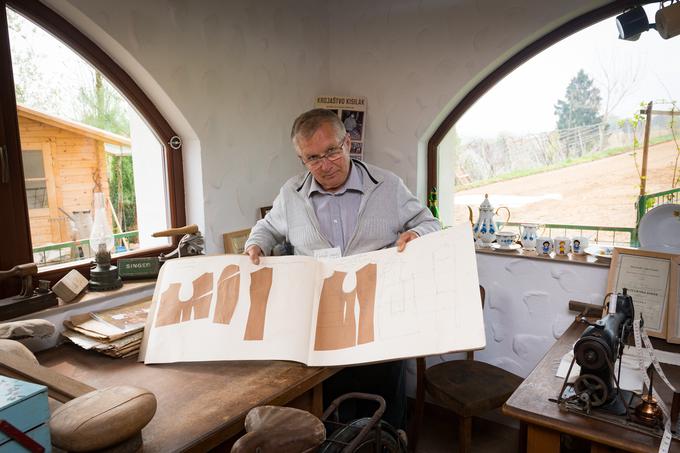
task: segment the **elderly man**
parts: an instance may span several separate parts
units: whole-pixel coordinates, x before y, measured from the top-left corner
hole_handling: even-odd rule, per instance
[[[293,123],[291,138],[298,156],[308,171],[287,181],[274,201],[272,210],[253,227],[244,248],[254,264],[259,264],[259,256],[270,254],[276,244],[286,242],[291,245],[295,254],[315,256],[345,256],[397,246],[398,251],[403,251],[407,243],[422,235],[439,230],[441,224],[410,192],[399,177],[388,171],[349,158],[350,137],[336,113],[325,109],[314,109],[300,115]],[[351,390],[380,394],[387,399],[388,405],[385,419],[397,427],[403,427],[405,420],[404,370],[402,361],[347,368],[330,379],[323,388],[328,401]]]

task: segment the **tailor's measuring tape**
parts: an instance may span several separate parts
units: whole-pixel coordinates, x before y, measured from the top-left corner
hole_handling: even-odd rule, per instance
[[[673,392],[675,392],[674,386],[670,383],[662,369],[658,360],[655,355],[651,341],[645,331],[640,329],[640,318],[634,320],[633,325],[634,336],[639,366],[645,385],[649,388],[650,383],[643,357],[643,343],[644,345],[644,350],[648,355],[657,373]],[[672,438],[670,422],[670,413],[665,403],[660,397],[654,387],[653,392],[653,396],[656,400],[664,416],[664,432],[659,447],[658,453],[668,453],[671,444]]]

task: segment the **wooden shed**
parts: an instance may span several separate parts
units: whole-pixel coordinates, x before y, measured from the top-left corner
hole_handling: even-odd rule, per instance
[[[86,238],[89,232],[80,231],[78,239],[74,236],[67,214],[71,216],[79,214],[89,216],[92,210],[93,192],[100,191],[109,197],[106,150],[129,152],[130,142],[128,138],[80,123],[61,118],[22,106],[17,106],[24,172],[31,229],[31,239],[34,247]]]

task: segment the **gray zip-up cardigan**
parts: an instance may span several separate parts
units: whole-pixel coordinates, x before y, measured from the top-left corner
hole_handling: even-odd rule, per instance
[[[353,160],[356,169],[362,172],[363,186],[363,194],[359,210],[356,229],[347,244],[343,255],[347,256],[393,246],[401,233],[408,230],[414,230],[419,236],[440,230],[440,223],[411,193],[400,178],[393,173],[368,164]],[[314,250],[332,247],[320,231],[319,224],[311,200],[307,197],[313,176],[308,172],[290,179],[284,184],[275,200],[269,213],[254,226],[245,245],[245,249],[254,244],[258,245],[265,255],[269,255],[276,244],[288,241],[297,255],[313,255]]]

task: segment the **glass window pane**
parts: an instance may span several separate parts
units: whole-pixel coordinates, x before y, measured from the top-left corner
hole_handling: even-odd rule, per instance
[[[44,178],[45,176],[42,151],[24,150],[22,155],[23,161],[24,177],[27,179]]]
[[[439,146],[438,155],[440,210],[445,224],[469,220],[469,205],[475,220],[485,193],[494,207],[507,206],[511,212],[510,222],[635,228],[637,216],[636,204],[643,180],[646,193],[676,190],[680,185],[678,116],[652,113],[646,177],[642,172],[645,117],[640,112],[652,100],[656,111],[678,111],[680,96],[678,61],[668,55],[680,55],[680,39],[663,40],[653,28],[633,42],[620,40],[612,17],[577,33],[548,48],[512,72],[484,95],[461,117]],[[617,232],[617,242],[626,243],[631,235]],[[646,7],[648,17],[653,18],[658,5]],[[586,236],[602,238],[601,232],[583,231]],[[545,232],[554,236],[563,235],[564,231]],[[579,235],[578,229],[572,229],[567,236]]]
[[[7,9],[20,136],[24,166],[34,260],[41,266],[89,258],[94,255],[88,243],[93,221],[93,205],[96,192],[104,194],[107,225],[115,236],[112,254],[169,244],[169,238],[152,238],[151,233],[168,228],[169,219],[163,145],[127,101],[105,77],[69,48],[38,26],[12,10]]]

